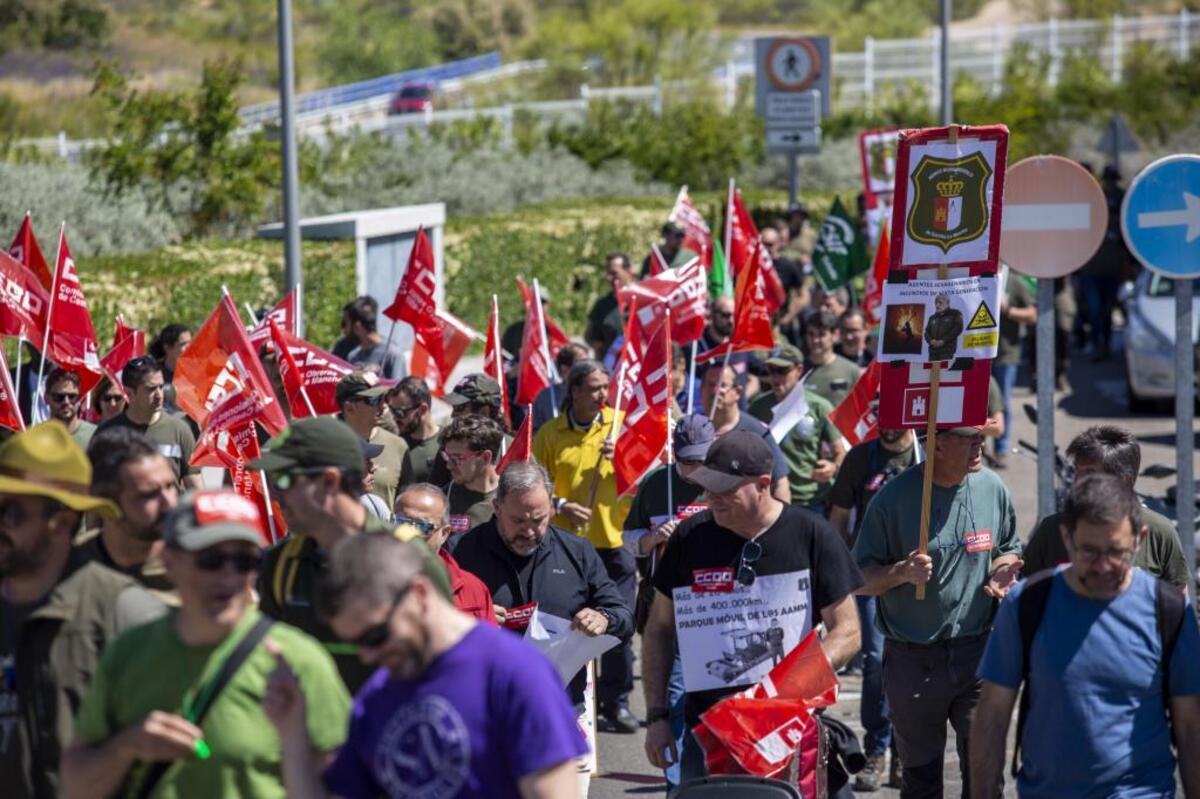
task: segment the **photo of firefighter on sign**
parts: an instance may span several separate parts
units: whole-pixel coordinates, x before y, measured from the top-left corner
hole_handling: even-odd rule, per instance
[[[679,648],[682,660],[685,689],[690,692],[757,684],[812,628],[808,570],[759,577],[747,587],[735,580],[732,568],[701,570],[691,586],[675,588],[673,592]]]
[[[904,282],[885,281],[883,292],[883,326],[878,355],[880,361],[946,362],[957,358],[990,359],[997,355],[999,328],[993,311],[999,303],[999,282],[995,274],[942,280],[912,280]]]

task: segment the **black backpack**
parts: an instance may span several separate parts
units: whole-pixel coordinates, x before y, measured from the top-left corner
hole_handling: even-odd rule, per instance
[[[1044,616],[1056,569],[1048,569],[1030,577],[1019,599],[1018,622],[1022,647],[1022,684],[1016,731],[1016,737],[1011,770],[1015,778],[1019,769],[1021,741],[1030,705],[1030,653],[1034,638]],[[1177,587],[1156,577],[1155,594],[1156,626],[1162,649],[1163,696],[1168,718],[1170,722],[1169,672],[1171,659],[1185,618],[1186,602],[1183,592]]]

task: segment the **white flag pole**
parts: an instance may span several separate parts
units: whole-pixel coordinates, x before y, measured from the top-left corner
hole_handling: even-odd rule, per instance
[[[549,334],[543,307],[539,281],[534,277],[533,284],[537,321],[542,331],[542,353],[549,377],[549,383],[554,417],[558,417],[558,401],[554,387],[558,378],[553,360],[550,355],[549,344]]]
[[[55,260],[55,265],[49,299],[50,305],[47,315],[36,386],[36,396],[31,404],[31,421],[41,421],[39,414],[40,405],[44,400],[44,389],[42,384],[47,356],[47,351],[51,328],[59,275],[59,263],[65,238],[65,220],[60,225],[60,235]]]

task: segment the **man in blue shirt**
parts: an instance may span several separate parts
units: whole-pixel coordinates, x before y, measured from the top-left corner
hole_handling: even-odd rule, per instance
[[[1022,680],[1032,689],[1022,735],[1017,789],[1021,797],[1175,797],[1174,773],[1177,761],[1187,797],[1200,796],[1200,634],[1190,602],[1182,610],[1182,620],[1160,626],[1157,615],[1170,603],[1158,603],[1157,590],[1178,591],[1132,565],[1138,548],[1147,535],[1137,497],[1126,482],[1110,474],[1093,474],[1074,484],[1065,506],[1060,530],[1071,560],[1063,569],[1024,581],[1003,601],[978,671],[983,687],[969,741],[972,797],[992,797],[1000,794],[1008,726]],[[1023,674],[1022,599],[1038,589],[1038,580],[1052,580],[1030,649],[1027,675]],[[1164,641],[1175,640],[1169,661],[1164,663]]]

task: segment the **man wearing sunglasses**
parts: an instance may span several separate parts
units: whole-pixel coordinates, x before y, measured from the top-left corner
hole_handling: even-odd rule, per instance
[[[577,799],[581,794],[574,761],[588,753],[560,680],[547,659],[520,638],[477,622],[454,607],[431,581],[417,544],[382,536],[361,536],[341,541],[331,553],[329,570],[321,585],[320,606],[339,635],[356,646],[365,661],[381,666],[357,695],[346,743],[328,766],[313,754],[312,736],[304,723],[309,696],[300,688],[290,661],[282,661],[267,685],[263,703],[278,730],[287,771],[286,794],[290,799],[404,797],[472,799]]]
[[[379,423],[384,412],[384,397],[390,392],[390,387],[379,384],[378,378],[372,373],[356,372],[341,379],[335,388],[335,398],[341,410],[341,418],[360,439],[382,447],[380,454],[372,459],[374,466],[374,484],[371,492],[382,499],[387,507],[392,507],[408,447],[404,439],[382,428]]]
[[[50,411],[50,417],[63,423],[81,449],[86,450],[96,429],[95,425],[82,419],[80,413],[82,397],[79,376],[60,367],[55,367],[46,379],[46,396]]]
[[[327,553],[341,539],[363,533],[392,533],[395,529],[391,522],[371,515],[359,500],[366,463],[361,439],[340,420],[328,416],[297,420],[270,443],[262,456],[249,464],[249,468],[266,470],[274,499],[280,503],[290,535],[267,551],[257,585],[262,613],[301,629],[328,646],[350,691],[355,692],[371,674],[372,668],[361,663],[353,646],[343,644],[315,610],[317,584],[326,567]],[[443,570],[441,577],[446,596],[450,596],[450,587]]]
[[[408,446],[403,462],[399,484],[400,488],[415,483],[431,483],[442,486],[448,478],[448,472],[438,456],[440,444],[438,436],[440,429],[431,412],[432,398],[428,387],[422,378],[410,376],[401,380],[386,397],[400,434]]]
[[[88,495],[92,466],[61,423],[50,421],[14,435],[0,447],[0,787],[0,793],[8,799],[52,799],[59,795],[58,759],[73,737],[75,709],[98,667],[102,649],[121,632],[162,614],[164,606],[128,577],[79,555],[71,546],[84,512],[114,517],[119,512],[111,501]]]
[[[229,490],[208,490],[185,496],[164,523],[164,565],[181,598],[180,608],[164,618],[131,631],[110,646],[79,710],[75,741],[63,758],[63,797],[142,796],[147,779],[156,779],[157,795],[261,798],[283,796],[283,773],[278,741],[261,703],[265,683],[283,658],[298,677],[298,688],[306,696],[303,723],[310,732],[312,758],[323,758],[342,745],[348,720],[349,698],[331,659],[318,642],[288,625],[274,623],[247,653],[238,644],[263,630],[250,590],[262,556],[263,523],[255,504]],[[233,661],[226,680],[218,681],[226,661]],[[171,767],[159,772],[154,764],[165,760]]]
[[[771,492],[772,449],[758,434],[735,430],[717,439],[690,478],[704,487],[710,508],[683,521],[671,536],[654,577],[655,594],[643,638],[643,683],[648,712],[645,748],[650,763],[661,769],[680,762],[682,782],[704,773],[704,756],[691,734],[686,736],[682,754],[678,751],[669,721],[668,683],[677,643],[686,691],[684,710],[687,730],[699,723],[699,715],[721,699],[760,681],[771,670],[774,653],[791,651],[819,622],[825,625],[824,649],[835,669],[847,662],[859,649],[860,629],[853,593],[862,585],[862,576],[842,541],[823,518],[774,498]],[[734,649],[728,641],[747,632],[758,635],[740,639],[753,642]],[[771,619],[778,620],[778,631],[772,630]]]

